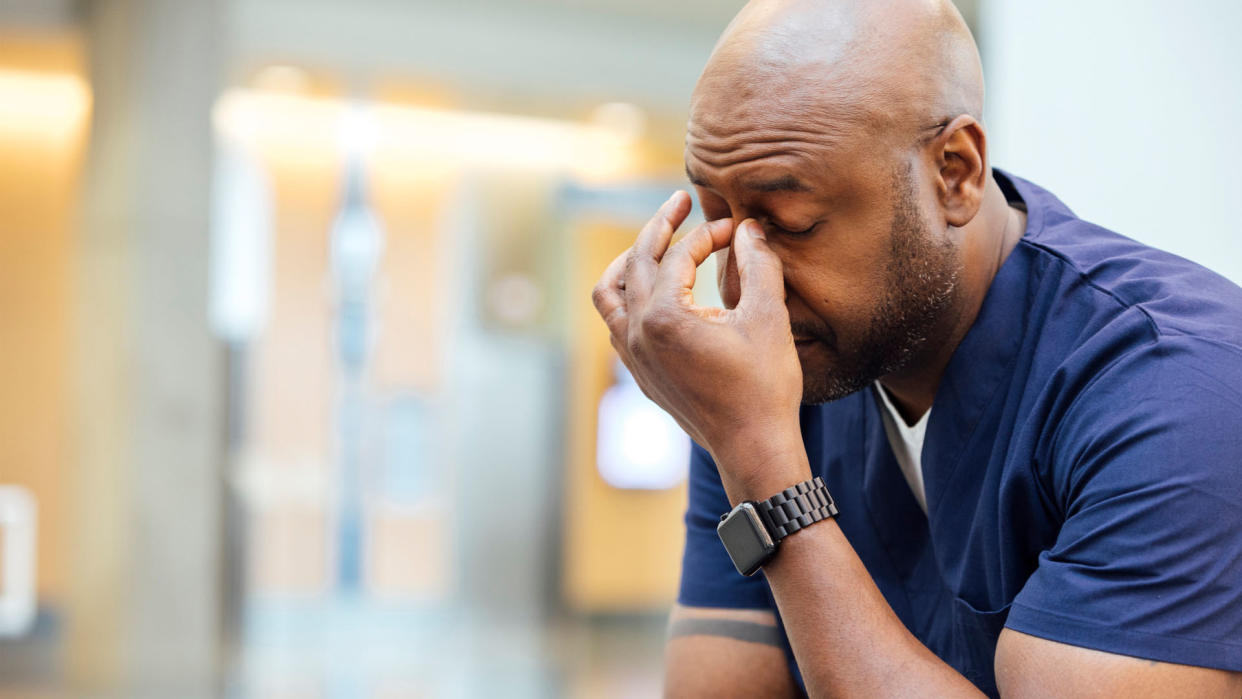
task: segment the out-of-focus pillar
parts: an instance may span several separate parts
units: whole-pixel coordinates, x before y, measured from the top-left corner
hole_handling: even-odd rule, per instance
[[[209,334],[207,315],[208,210],[212,147],[209,111],[218,86],[221,1],[213,0],[99,0],[83,3],[83,20],[95,99],[80,229],[77,280],[76,462],[69,479],[75,484],[67,671],[77,688],[134,696],[211,696],[218,654],[221,402],[223,364],[218,346]]]

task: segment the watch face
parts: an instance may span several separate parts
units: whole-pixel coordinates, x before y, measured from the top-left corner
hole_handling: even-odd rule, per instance
[[[760,520],[757,512],[752,503],[746,502],[739,505],[724,518],[718,526],[718,534],[738,571],[745,576],[753,575],[775,552],[776,547]]]

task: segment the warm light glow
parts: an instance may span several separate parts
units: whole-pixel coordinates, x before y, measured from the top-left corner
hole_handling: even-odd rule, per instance
[[[234,88],[220,97],[213,112],[216,127],[224,137],[257,146],[298,149],[317,143],[369,143],[387,156],[407,157],[417,162],[442,161],[467,169],[565,171],[587,180],[599,180],[623,175],[634,168],[633,130],[618,129],[614,123],[590,123],[468,111],[435,109],[376,103],[351,103],[339,100]]]
[[[303,69],[293,66],[279,65],[267,66],[258,72],[252,80],[253,85],[258,88],[267,91],[289,93],[299,93],[305,91],[310,84],[310,77]]]
[[[646,128],[646,116],[642,109],[633,104],[621,102],[611,102],[600,105],[593,111],[591,119],[594,124],[613,131],[619,137],[632,142],[637,142],[643,134]]]
[[[0,135],[41,139],[62,139],[75,136],[84,125],[89,114],[91,99],[89,87],[80,76],[62,73],[45,73],[5,69],[0,69]]]

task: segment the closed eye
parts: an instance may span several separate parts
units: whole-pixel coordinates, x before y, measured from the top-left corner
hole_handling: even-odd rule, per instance
[[[810,235],[819,226],[818,222],[803,230],[795,231],[787,229],[768,221],[768,228],[771,233],[778,235],[783,235],[793,237],[801,237]]]

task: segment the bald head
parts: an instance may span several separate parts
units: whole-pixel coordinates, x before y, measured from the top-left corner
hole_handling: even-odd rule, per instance
[[[813,120],[831,131],[845,131],[850,126],[866,127],[871,131],[903,132],[924,127],[963,114],[982,120],[983,80],[977,49],[965,22],[949,0],[753,0],[738,14],[719,41],[699,81],[690,105],[695,119],[707,111],[727,118],[750,117],[770,122],[783,116],[802,121]]]

